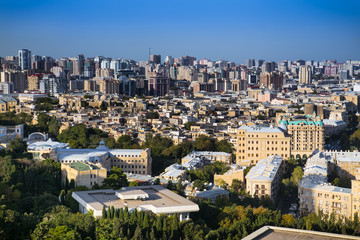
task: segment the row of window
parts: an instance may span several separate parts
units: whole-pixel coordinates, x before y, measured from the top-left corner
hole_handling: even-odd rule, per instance
[[[145,165],[113,165],[116,166],[122,169],[127,168],[140,168],[138,169],[142,168],[146,168]]]
[[[138,163],[142,162],[146,162],[145,161],[144,159],[140,160],[125,160],[117,159],[113,159],[112,162],[136,162],[134,163],[140,162]]]

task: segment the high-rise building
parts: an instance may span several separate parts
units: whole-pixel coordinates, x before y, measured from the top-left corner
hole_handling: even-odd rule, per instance
[[[260,74],[260,83],[259,81],[260,87],[265,87],[271,89],[278,90],[282,89],[283,83],[283,73],[279,72],[264,72]],[[264,62],[263,67],[265,64]]]
[[[165,77],[164,74],[153,72],[155,73],[148,73],[149,77],[148,82],[148,89],[149,95],[154,96],[164,96],[168,93],[170,85],[170,83],[169,78]]]
[[[311,84],[312,80],[312,71],[311,66],[305,65],[307,66],[300,66],[299,69],[299,83],[302,84]]]
[[[247,68],[251,68],[255,66],[255,60],[253,59],[247,59],[246,64]]]
[[[150,55],[150,57],[149,61],[155,64],[161,64],[161,55]]]
[[[19,50],[18,53],[19,65],[21,69],[22,70],[26,70],[31,69],[31,51],[30,51],[26,49],[21,49],[23,50]]]
[[[171,66],[172,65],[174,64],[174,58],[173,58],[170,56],[166,56],[165,59],[165,63]]]

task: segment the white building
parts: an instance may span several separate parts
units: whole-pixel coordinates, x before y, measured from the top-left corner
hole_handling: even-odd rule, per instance
[[[195,212],[199,211],[198,205],[159,185],[152,185],[148,186],[128,187],[121,190],[117,190],[108,189],[88,191],[74,192],[73,191],[72,196],[79,204],[79,213],[88,213],[91,209],[95,217],[101,217],[103,206],[108,210],[112,205],[115,209],[128,208],[130,213],[131,212],[136,209],[140,211],[149,211],[158,215],[162,214],[171,215],[177,213],[181,221],[189,219],[190,212]]]

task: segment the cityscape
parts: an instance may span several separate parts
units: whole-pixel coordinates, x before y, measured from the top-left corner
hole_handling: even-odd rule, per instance
[[[260,1],[256,3],[238,3],[226,1],[228,13],[221,11],[226,7],[215,1],[193,3],[193,9],[160,1],[139,1],[140,4],[111,1],[104,3],[79,1],[65,14],[64,4],[38,1],[0,4],[0,26],[9,34],[0,39],[0,239],[301,239],[360,239],[360,31],[360,4],[351,0],[346,7],[331,2],[303,3],[285,3],[279,7]],[[70,26],[75,13],[80,20],[94,13],[100,19],[113,21],[101,29],[95,19],[88,19],[80,30]],[[276,22],[284,19],[278,16],[267,18],[269,10],[284,11],[283,16],[288,18],[281,36],[276,33]],[[210,27],[193,24],[201,17],[204,24],[209,19],[208,12],[218,9],[217,22]],[[312,34],[312,40],[291,36],[294,27],[301,33],[306,29]],[[29,26],[49,16],[49,21],[38,27],[39,33],[29,33]],[[307,19],[288,23],[294,6],[293,17],[300,16],[303,9],[309,10]],[[343,24],[336,36],[329,38],[327,30],[334,20],[332,27]],[[252,13],[262,15],[250,25],[241,25]],[[86,32],[89,27],[97,29],[97,45]],[[198,33],[210,33],[208,42],[203,37],[200,45],[196,39]],[[233,24],[234,35],[219,36]],[[156,7],[169,21],[158,16],[150,17]],[[261,40],[264,45],[259,48],[258,37],[265,32],[270,35]],[[158,29],[144,29],[156,22]],[[59,11],[63,11],[62,23],[58,21]],[[113,36],[101,33],[106,30],[113,31]],[[29,13],[37,14],[33,18],[25,19]],[[180,39],[177,34],[182,34],[189,39]],[[83,7],[86,13],[74,11]],[[134,27],[145,34],[139,36]],[[169,15],[178,20],[171,23]],[[236,23],[242,34],[238,36]],[[245,10],[242,16],[237,8]],[[173,43],[163,42],[164,38]]]

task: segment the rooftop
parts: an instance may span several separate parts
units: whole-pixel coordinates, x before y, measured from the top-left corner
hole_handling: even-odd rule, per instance
[[[274,177],[280,166],[282,161],[282,157],[277,155],[272,155],[265,159],[260,160],[254,167],[250,169],[250,170],[246,176],[246,179],[251,180],[269,180],[271,181]]]
[[[86,171],[91,170],[98,169],[100,168],[95,165],[90,164],[82,162],[75,162],[68,165],[70,166],[70,167],[78,171]]]
[[[246,130],[246,132],[263,133],[282,133],[282,129],[281,131],[280,128],[276,127],[269,126],[269,127],[255,125],[253,126],[242,126],[237,129],[244,130]]]
[[[107,208],[114,206],[114,208],[123,208],[128,207],[131,212],[134,209],[151,211],[156,214],[167,214],[187,212],[194,212],[199,211],[198,205],[159,185],[150,185],[148,186],[129,187],[117,191],[110,189],[74,192],[72,194],[73,198],[88,209],[92,209],[95,216],[101,216],[103,205]],[[141,193],[140,195],[136,193]]]
[[[340,234],[327,233],[327,232],[312,231],[296,229],[280,227],[268,226],[264,226],[246,237],[242,240],[285,240],[292,239],[297,240],[297,239],[301,240],[305,239],[320,240],[338,240],[343,239],[341,240],[352,239],[360,239],[359,237],[352,236]]]

